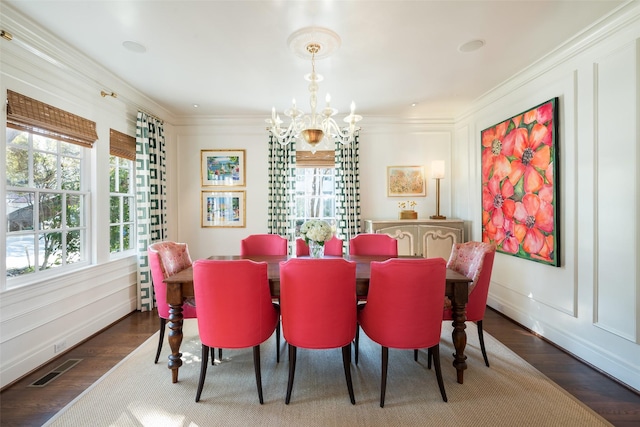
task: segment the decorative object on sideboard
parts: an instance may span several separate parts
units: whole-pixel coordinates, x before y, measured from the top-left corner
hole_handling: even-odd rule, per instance
[[[432,176],[436,181],[436,214],[429,217],[432,219],[446,219],[446,216],[440,215],[440,180],[444,178],[445,174],[445,162],[442,160],[432,161]]]
[[[355,104],[352,100],[350,113],[343,121],[349,125],[341,129],[333,117],[339,112],[330,105],[330,95],[326,94],[326,106],[320,112],[316,112],[317,102],[318,83],[323,80],[322,76],[315,71],[315,60],[327,57],[340,46],[341,41],[339,36],[334,32],[328,29],[319,27],[306,27],[295,32],[288,38],[288,43],[292,51],[306,60],[311,56],[312,72],[304,77],[309,83],[311,114],[306,114],[297,107],[294,98],[292,107],[283,113],[292,120],[285,128],[281,128],[283,122],[273,107],[271,119],[265,119],[269,125],[269,129],[280,145],[286,145],[302,135],[304,139],[311,147],[311,151],[315,154],[316,146],[325,139],[329,142],[337,141],[346,146],[355,140],[355,132],[361,129],[356,125],[363,117],[355,114]]]
[[[398,203],[398,207],[400,208],[399,219],[417,219],[418,217],[417,213],[415,210],[415,206],[418,204],[412,200],[411,201],[401,202]]]

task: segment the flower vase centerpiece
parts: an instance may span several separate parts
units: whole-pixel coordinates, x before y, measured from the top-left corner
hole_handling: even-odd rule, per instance
[[[300,234],[309,247],[309,253],[312,258],[321,258],[324,253],[324,244],[332,238],[333,233],[330,226],[326,221],[320,220],[308,220],[300,227]]]
[[[417,213],[414,208],[418,204],[414,201],[407,201],[405,202],[399,202],[397,206],[401,209],[399,215],[399,219],[417,219]]]

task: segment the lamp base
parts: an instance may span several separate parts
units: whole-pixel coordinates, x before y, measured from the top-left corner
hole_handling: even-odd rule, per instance
[[[431,218],[430,219],[442,220],[446,219],[446,216],[438,215],[433,215],[429,217]]]

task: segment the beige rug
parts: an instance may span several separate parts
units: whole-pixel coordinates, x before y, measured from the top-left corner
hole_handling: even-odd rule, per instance
[[[610,424],[549,380],[542,374],[485,332],[485,340],[491,367],[484,366],[479,347],[474,323],[468,323],[467,368],[463,385],[458,384],[452,362],[451,329],[443,323],[441,356],[448,403],[441,401],[434,370],[426,370],[426,351],[421,351],[419,363],[413,362],[413,351],[391,350],[385,407],[379,408],[380,366],[380,347],[361,334],[361,350],[359,366],[352,365],[356,406],[350,404],[343,373],[340,349],[317,351],[299,349],[295,382],[290,406],[284,403],[288,371],[287,352],[283,343],[280,364],[275,363],[275,337],[261,345],[264,406],[258,403],[251,349],[225,350],[223,362],[209,367],[201,401],[194,403],[200,367],[200,349],[196,320],[186,320],[183,347],[184,364],[180,370],[178,383],[173,384],[165,362],[154,365],[153,360],[157,343],[157,334],[148,340],[48,422],[52,426],[190,426],[370,426],[445,425],[468,426],[605,426]],[[167,361],[168,344],[160,360]]]

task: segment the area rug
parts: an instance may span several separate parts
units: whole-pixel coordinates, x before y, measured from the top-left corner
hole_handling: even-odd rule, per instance
[[[433,369],[426,369],[427,355],[423,350],[417,363],[413,360],[413,351],[390,349],[385,408],[379,406],[381,349],[361,332],[359,365],[351,364],[356,405],[350,404],[345,381],[340,350],[298,350],[296,376],[290,405],[284,404],[288,371],[286,344],[282,343],[280,364],[275,361],[275,337],[271,338],[261,346],[264,405],[258,403],[251,349],[224,351],[222,360],[209,367],[200,403],[194,402],[200,367],[200,348],[196,320],[186,320],[182,347],[184,363],[179,372],[179,382],[172,385],[166,362],[169,349],[167,343],[158,365],[153,363],[158,336],[153,336],[45,424],[52,426],[128,426],[196,427],[215,426],[442,426],[611,426],[608,422],[566,392],[491,336],[485,333],[485,340],[491,367],[484,366],[474,323],[467,323],[467,367],[463,384],[458,384],[452,362],[451,327],[444,322],[440,348],[444,381],[449,402],[442,401]]]

